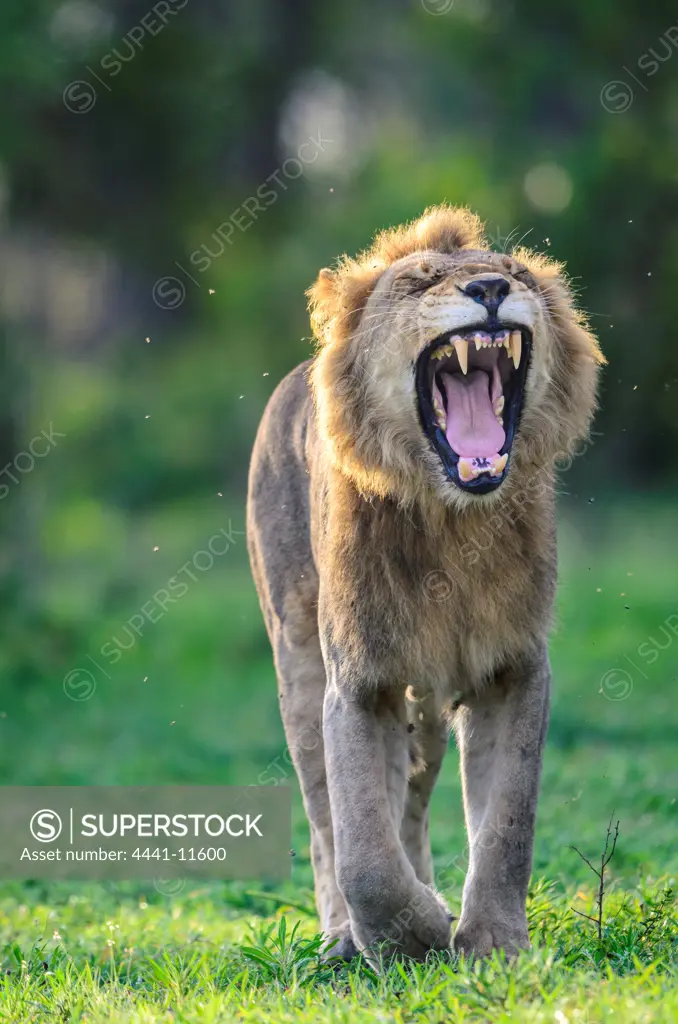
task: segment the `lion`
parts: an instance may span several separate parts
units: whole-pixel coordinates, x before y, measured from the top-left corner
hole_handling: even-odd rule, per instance
[[[529,946],[526,908],[541,765],[549,712],[548,639],[556,581],[555,468],[589,432],[603,354],[575,303],[561,264],[523,249],[502,255],[489,249],[476,214],[441,204],[406,226],[382,232],[364,254],[321,271],[308,296],[317,354],[282,380],[267,405],[254,446],[249,481],[247,529],[251,565],[274,655],[283,721],[309,821],[317,908],[330,956],[417,957],[450,947],[452,915],[435,886],[429,835],[429,803],[452,730],[458,743],[469,863],[453,945],[456,950],[482,957],[502,948],[510,956]]]

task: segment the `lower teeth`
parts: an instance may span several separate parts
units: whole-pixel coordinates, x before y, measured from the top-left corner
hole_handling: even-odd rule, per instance
[[[500,476],[505,469],[508,458],[508,452],[503,455],[495,455],[491,457],[468,458],[460,457],[458,461],[458,471],[460,479],[465,483],[477,478],[481,473],[487,473],[493,477]]]

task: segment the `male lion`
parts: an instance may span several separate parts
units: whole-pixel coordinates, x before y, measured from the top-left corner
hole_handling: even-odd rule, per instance
[[[560,265],[524,250],[505,256],[488,250],[477,217],[446,205],[429,210],[413,224],[383,233],[359,260],[344,258],[334,270],[323,270],[309,293],[312,322],[319,345],[316,358],[292,371],[277,388],[263,416],[252,458],[248,506],[249,547],[253,571],[275,658],[282,715],[310,823],[312,858],[321,926],[341,957],[369,948],[418,958],[449,945],[451,915],[435,890],[428,834],[429,803],[452,726],[458,743],[470,861],[454,948],[481,956],[501,947],[510,955],[529,945],[525,907],[531,864],[538,787],[549,705],[548,632],[556,579],[554,467],[588,431],[602,353],[574,304]]]

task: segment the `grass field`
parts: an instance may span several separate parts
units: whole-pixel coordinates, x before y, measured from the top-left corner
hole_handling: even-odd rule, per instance
[[[292,881],[268,890],[262,882],[186,884],[177,895],[164,896],[151,885],[4,883],[0,888],[0,943],[3,948],[0,1019],[17,1022],[415,1021],[638,1022],[673,1022],[678,1019],[676,878],[678,874],[677,807],[678,657],[678,585],[674,514],[668,504],[591,503],[582,495],[579,510],[566,506],[561,517],[561,580],[557,631],[553,640],[554,700],[537,829],[530,915],[533,949],[508,966],[500,960],[475,964],[440,956],[423,965],[393,967],[379,978],[362,962],[331,971],[318,957],[307,832],[293,777],[289,773],[266,640],[240,542],[196,582],[178,603],[105,673],[86,659],[97,651],[215,530],[229,522],[223,510],[206,513],[200,531],[160,521],[140,525],[105,599],[94,595],[85,572],[46,579],[42,613],[49,622],[60,616],[60,629],[29,632],[18,621],[4,667],[31,659],[24,677],[5,687],[0,715],[0,780],[6,784],[71,784],[253,783],[273,764],[281,781],[296,789]],[[440,884],[454,913],[459,912],[465,846],[455,752],[452,746],[434,800],[432,838]],[[574,912],[594,915],[597,878],[571,847],[598,861],[611,815],[621,826],[609,872],[601,940],[593,924]],[[95,680],[88,700],[69,700],[63,676],[85,665]]]

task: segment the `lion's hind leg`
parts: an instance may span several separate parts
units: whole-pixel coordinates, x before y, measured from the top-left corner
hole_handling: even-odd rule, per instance
[[[450,728],[441,712],[438,701],[433,691],[421,696],[408,687],[407,698],[408,733],[410,757],[410,766],[405,807],[401,827],[401,838],[405,851],[418,879],[426,885],[433,885],[434,880],[429,831],[429,811],[431,796],[441,768],[447,747]]]

